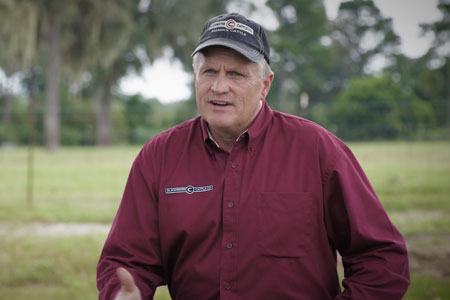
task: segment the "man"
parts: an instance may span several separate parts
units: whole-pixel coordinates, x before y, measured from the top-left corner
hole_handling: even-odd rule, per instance
[[[209,19],[193,54],[194,78],[199,117],[181,124],[151,139],[140,152],[132,167],[122,201],[101,255],[98,267],[98,285],[101,299],[151,299],[157,286],[167,284],[173,299],[241,299],[260,300],[271,299],[401,299],[409,284],[408,262],[404,240],[389,220],[361,168],[349,149],[337,138],[321,127],[305,119],[271,110],[265,101],[274,76],[270,68],[269,44],[261,26],[237,14],[228,14]],[[336,268],[338,250],[342,257],[345,273],[342,292]]]

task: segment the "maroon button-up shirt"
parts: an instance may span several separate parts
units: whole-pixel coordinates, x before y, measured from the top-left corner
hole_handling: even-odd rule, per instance
[[[152,299],[156,286],[168,284],[172,298],[185,300],[220,299],[272,300],[289,299],[401,299],[409,283],[408,263],[404,240],[388,218],[369,182],[351,151],[337,138],[321,127],[307,120],[274,111],[264,104],[254,123],[238,140],[230,153],[220,150],[209,137],[206,124],[201,117],[188,121],[161,134],[149,141],[138,155],[132,167],[122,201],[101,255],[98,267],[98,285],[101,299],[112,299],[120,287],[115,271],[118,266],[124,266],[132,273],[144,299]],[[340,289],[336,265],[336,249],[342,256],[345,270],[344,291]]]

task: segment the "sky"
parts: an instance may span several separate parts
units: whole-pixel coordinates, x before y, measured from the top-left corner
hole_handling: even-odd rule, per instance
[[[418,57],[426,53],[429,48],[432,41],[432,35],[422,36],[419,23],[430,23],[440,19],[442,15],[437,7],[439,0],[374,0],[375,4],[380,10],[383,16],[392,18],[394,31],[400,36],[402,41],[401,48],[402,52],[406,55],[413,58]],[[337,0],[324,0],[327,16],[332,19],[336,17],[339,5],[341,1]]]

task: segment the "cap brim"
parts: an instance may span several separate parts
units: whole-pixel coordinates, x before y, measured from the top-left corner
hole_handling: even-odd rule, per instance
[[[197,46],[197,48],[193,51],[192,56],[205,48],[212,46],[222,46],[230,48],[238,52],[253,62],[257,62],[261,61],[264,57],[261,53],[257,51],[242,43],[235,41],[230,41],[229,39],[219,38],[213,38],[215,39],[210,39],[204,42]]]

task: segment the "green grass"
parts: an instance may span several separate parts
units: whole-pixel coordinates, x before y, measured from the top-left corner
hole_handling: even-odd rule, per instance
[[[132,147],[116,147],[114,148],[64,148],[54,153],[50,153],[40,149],[35,150],[34,185],[34,196],[31,208],[27,206],[27,149],[23,148],[4,150],[0,150],[0,220],[30,221],[35,220],[50,222],[99,222],[110,223],[117,209],[131,165],[140,148]]]
[[[0,235],[1,240],[0,247],[0,299],[25,299],[29,300],[54,299],[67,299],[78,300],[98,299],[98,294],[95,283],[95,270],[99,255],[106,236],[101,235],[52,237],[19,236]],[[168,299],[167,288],[162,287],[154,299],[163,300]]]
[[[411,274],[411,281],[412,283],[403,299],[406,300],[443,300],[450,299],[450,277],[440,278],[433,277],[429,276],[422,276],[415,274]]]
[[[95,287],[95,269],[98,258],[105,236],[100,235],[55,237],[42,237],[28,236],[14,237],[0,235],[2,242],[0,246],[0,299],[24,299],[31,300],[52,299],[93,300],[98,298],[97,291]],[[450,277],[440,278],[411,274],[412,284],[404,298],[408,300],[437,299],[450,299]],[[166,287],[159,287],[155,296],[156,300],[169,300],[170,298]]]
[[[139,147],[116,147],[112,148],[64,148],[54,153],[50,153],[40,149],[35,150],[34,189],[34,199],[31,208],[26,207],[27,169],[27,148],[22,148],[5,150],[0,148],[0,220],[30,221],[35,220],[54,222],[111,222],[120,200],[132,161],[139,151]],[[426,210],[450,212],[450,144],[442,142],[440,143],[356,143],[350,145],[367,174],[382,203],[388,211]]]
[[[440,142],[442,143],[365,143],[349,144],[359,160],[384,206],[388,211],[395,210],[408,210],[412,209],[425,210],[444,210],[450,213],[450,143]]]
[[[0,229],[36,222],[90,222],[110,224],[118,207],[131,164],[141,147],[115,147],[111,148],[64,148],[52,154],[36,148],[35,159],[34,199],[32,205],[28,207],[26,196],[27,148],[0,149]],[[434,143],[355,143],[350,145],[362,165],[393,222],[405,236],[423,236],[432,237],[417,241],[417,247],[448,246],[447,242],[442,242],[441,236],[450,234],[450,142]],[[81,236],[42,236],[6,234],[0,230],[0,299],[98,299],[95,284],[95,269],[105,236],[100,234]],[[404,299],[450,299],[450,276],[439,277],[413,273],[411,286]],[[166,287],[161,287],[154,299],[170,300]]]
[[[450,234],[450,213],[444,210],[440,211],[436,210],[435,211],[427,210],[429,211],[411,210],[406,211],[402,210],[403,211],[392,211],[389,213],[391,221],[394,223],[401,233],[405,235],[442,234]]]
[[[68,237],[1,236],[2,240],[0,244],[0,299],[97,299],[95,284],[95,268],[105,237],[93,235],[84,237]]]

